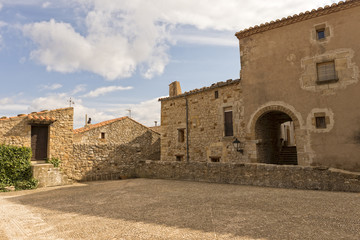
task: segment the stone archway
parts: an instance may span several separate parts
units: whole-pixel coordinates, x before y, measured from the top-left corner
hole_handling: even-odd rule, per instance
[[[285,107],[277,105],[273,105],[269,106],[265,106],[252,115],[252,120],[249,126],[250,128],[250,139],[255,143],[254,150],[256,149],[256,153],[251,156],[252,162],[275,164],[298,164],[299,148],[301,152],[303,152],[304,146],[304,141],[302,141],[301,137],[303,133],[300,129],[300,124],[299,119],[294,112]],[[291,134],[280,129],[285,125],[292,127]],[[294,140],[287,139],[291,135]]]
[[[256,148],[257,154],[257,161],[261,163],[276,164],[285,165],[297,165],[297,158],[296,143],[289,147],[290,137],[290,130],[289,126],[293,126],[291,117],[285,113],[278,111],[270,111],[260,116],[255,125],[255,131],[256,139],[259,140]],[[284,125],[284,123],[289,123],[288,125]],[[296,142],[295,140],[290,142]]]

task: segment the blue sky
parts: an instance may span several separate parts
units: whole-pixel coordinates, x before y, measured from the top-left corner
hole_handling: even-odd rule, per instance
[[[67,107],[70,96],[74,102],[74,128],[82,127],[86,113],[91,117],[94,123],[127,115],[130,108],[134,119],[148,126],[153,126],[155,121],[160,122],[160,104],[157,99],[168,95],[168,85],[173,81],[180,81],[183,92],[209,85],[216,82],[239,78],[240,62],[238,42],[234,34],[242,29],[279,18],[333,3],[338,1],[324,0],[314,1],[308,0],[278,1],[258,0],[251,1],[233,0],[220,1],[215,0],[81,0],[0,0],[0,71],[1,75],[0,102],[0,116],[13,116],[21,113]]]

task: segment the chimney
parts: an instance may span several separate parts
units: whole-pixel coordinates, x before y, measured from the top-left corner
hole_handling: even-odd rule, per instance
[[[181,94],[182,93],[181,90],[180,83],[177,81],[172,82],[169,86],[169,97],[173,97]]]

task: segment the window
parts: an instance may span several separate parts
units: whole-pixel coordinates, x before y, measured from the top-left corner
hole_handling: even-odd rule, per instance
[[[185,129],[178,129],[178,142],[184,142],[185,138]]]
[[[232,111],[231,107],[229,108],[225,108],[224,111],[224,124],[225,136],[233,136],[233,126]]]
[[[105,132],[101,132],[100,138],[103,139],[105,139]]]
[[[329,40],[330,34],[330,30],[329,25],[328,27],[326,23],[322,23],[315,26],[314,31],[314,39],[320,42],[326,42],[326,40]]]
[[[326,120],[325,116],[320,116],[322,117],[315,117],[316,124],[316,128],[321,129],[327,128],[326,127]]]
[[[219,96],[218,91],[215,91],[214,95],[215,93],[215,98],[216,100]]]
[[[210,157],[210,161],[213,162],[220,162],[220,157]]]
[[[325,37],[325,29],[319,29],[315,32],[317,33],[317,38],[318,40],[326,38]]]
[[[176,161],[183,161],[183,159],[184,155],[176,155]]]
[[[330,62],[317,63],[317,71],[318,79],[317,83],[319,84],[323,83],[327,83],[330,81],[338,81],[337,76],[335,68],[335,62],[333,61],[328,61]]]

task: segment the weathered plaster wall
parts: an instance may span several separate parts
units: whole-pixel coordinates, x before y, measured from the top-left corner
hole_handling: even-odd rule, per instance
[[[360,7],[355,7],[330,14],[298,22],[245,37],[240,39],[241,71],[241,80],[243,88],[244,118],[247,124],[254,125],[258,118],[252,119],[253,115],[271,102],[279,102],[278,106],[291,110],[291,114],[296,117],[298,123],[295,127],[299,156],[299,165],[327,166],[356,171],[360,171],[360,164],[359,160],[360,152],[359,143],[360,129],[359,125],[360,117],[360,93],[359,77],[360,47],[358,40],[360,36]],[[339,82],[317,85],[316,64],[327,60],[334,60]],[[326,129],[314,130],[314,115],[325,113],[328,124]],[[254,143],[247,155],[251,159],[257,158],[254,152],[256,140],[255,134],[248,127],[247,138],[249,143]],[[327,34],[331,34],[324,40],[320,41],[315,38],[316,30],[319,25],[326,27]]]
[[[72,164],[72,178],[79,180],[90,180],[113,179],[117,179],[123,176],[128,176],[134,167],[135,161],[145,159],[160,160],[160,134],[159,134],[129,118],[124,119],[109,123],[105,125],[74,134],[74,158]],[[105,133],[105,138],[101,139],[101,133]]]
[[[240,140],[244,140],[244,125],[243,116],[242,93],[239,80],[231,80],[225,83],[217,84],[208,88],[197,90],[189,94],[186,93],[176,97],[161,99],[161,126],[162,130],[161,149],[161,160],[166,161],[175,161],[177,156],[181,156],[183,161],[187,161],[186,142],[186,98],[188,102],[188,118],[189,148],[189,161],[210,161],[210,157],[220,157],[220,162],[241,161],[245,161],[240,153],[235,151],[232,143],[236,137]],[[224,108],[231,108],[233,116],[233,124],[234,136],[225,137],[224,130]],[[179,130],[184,130],[184,141],[179,141]],[[215,97],[215,91],[218,91],[218,98]]]

